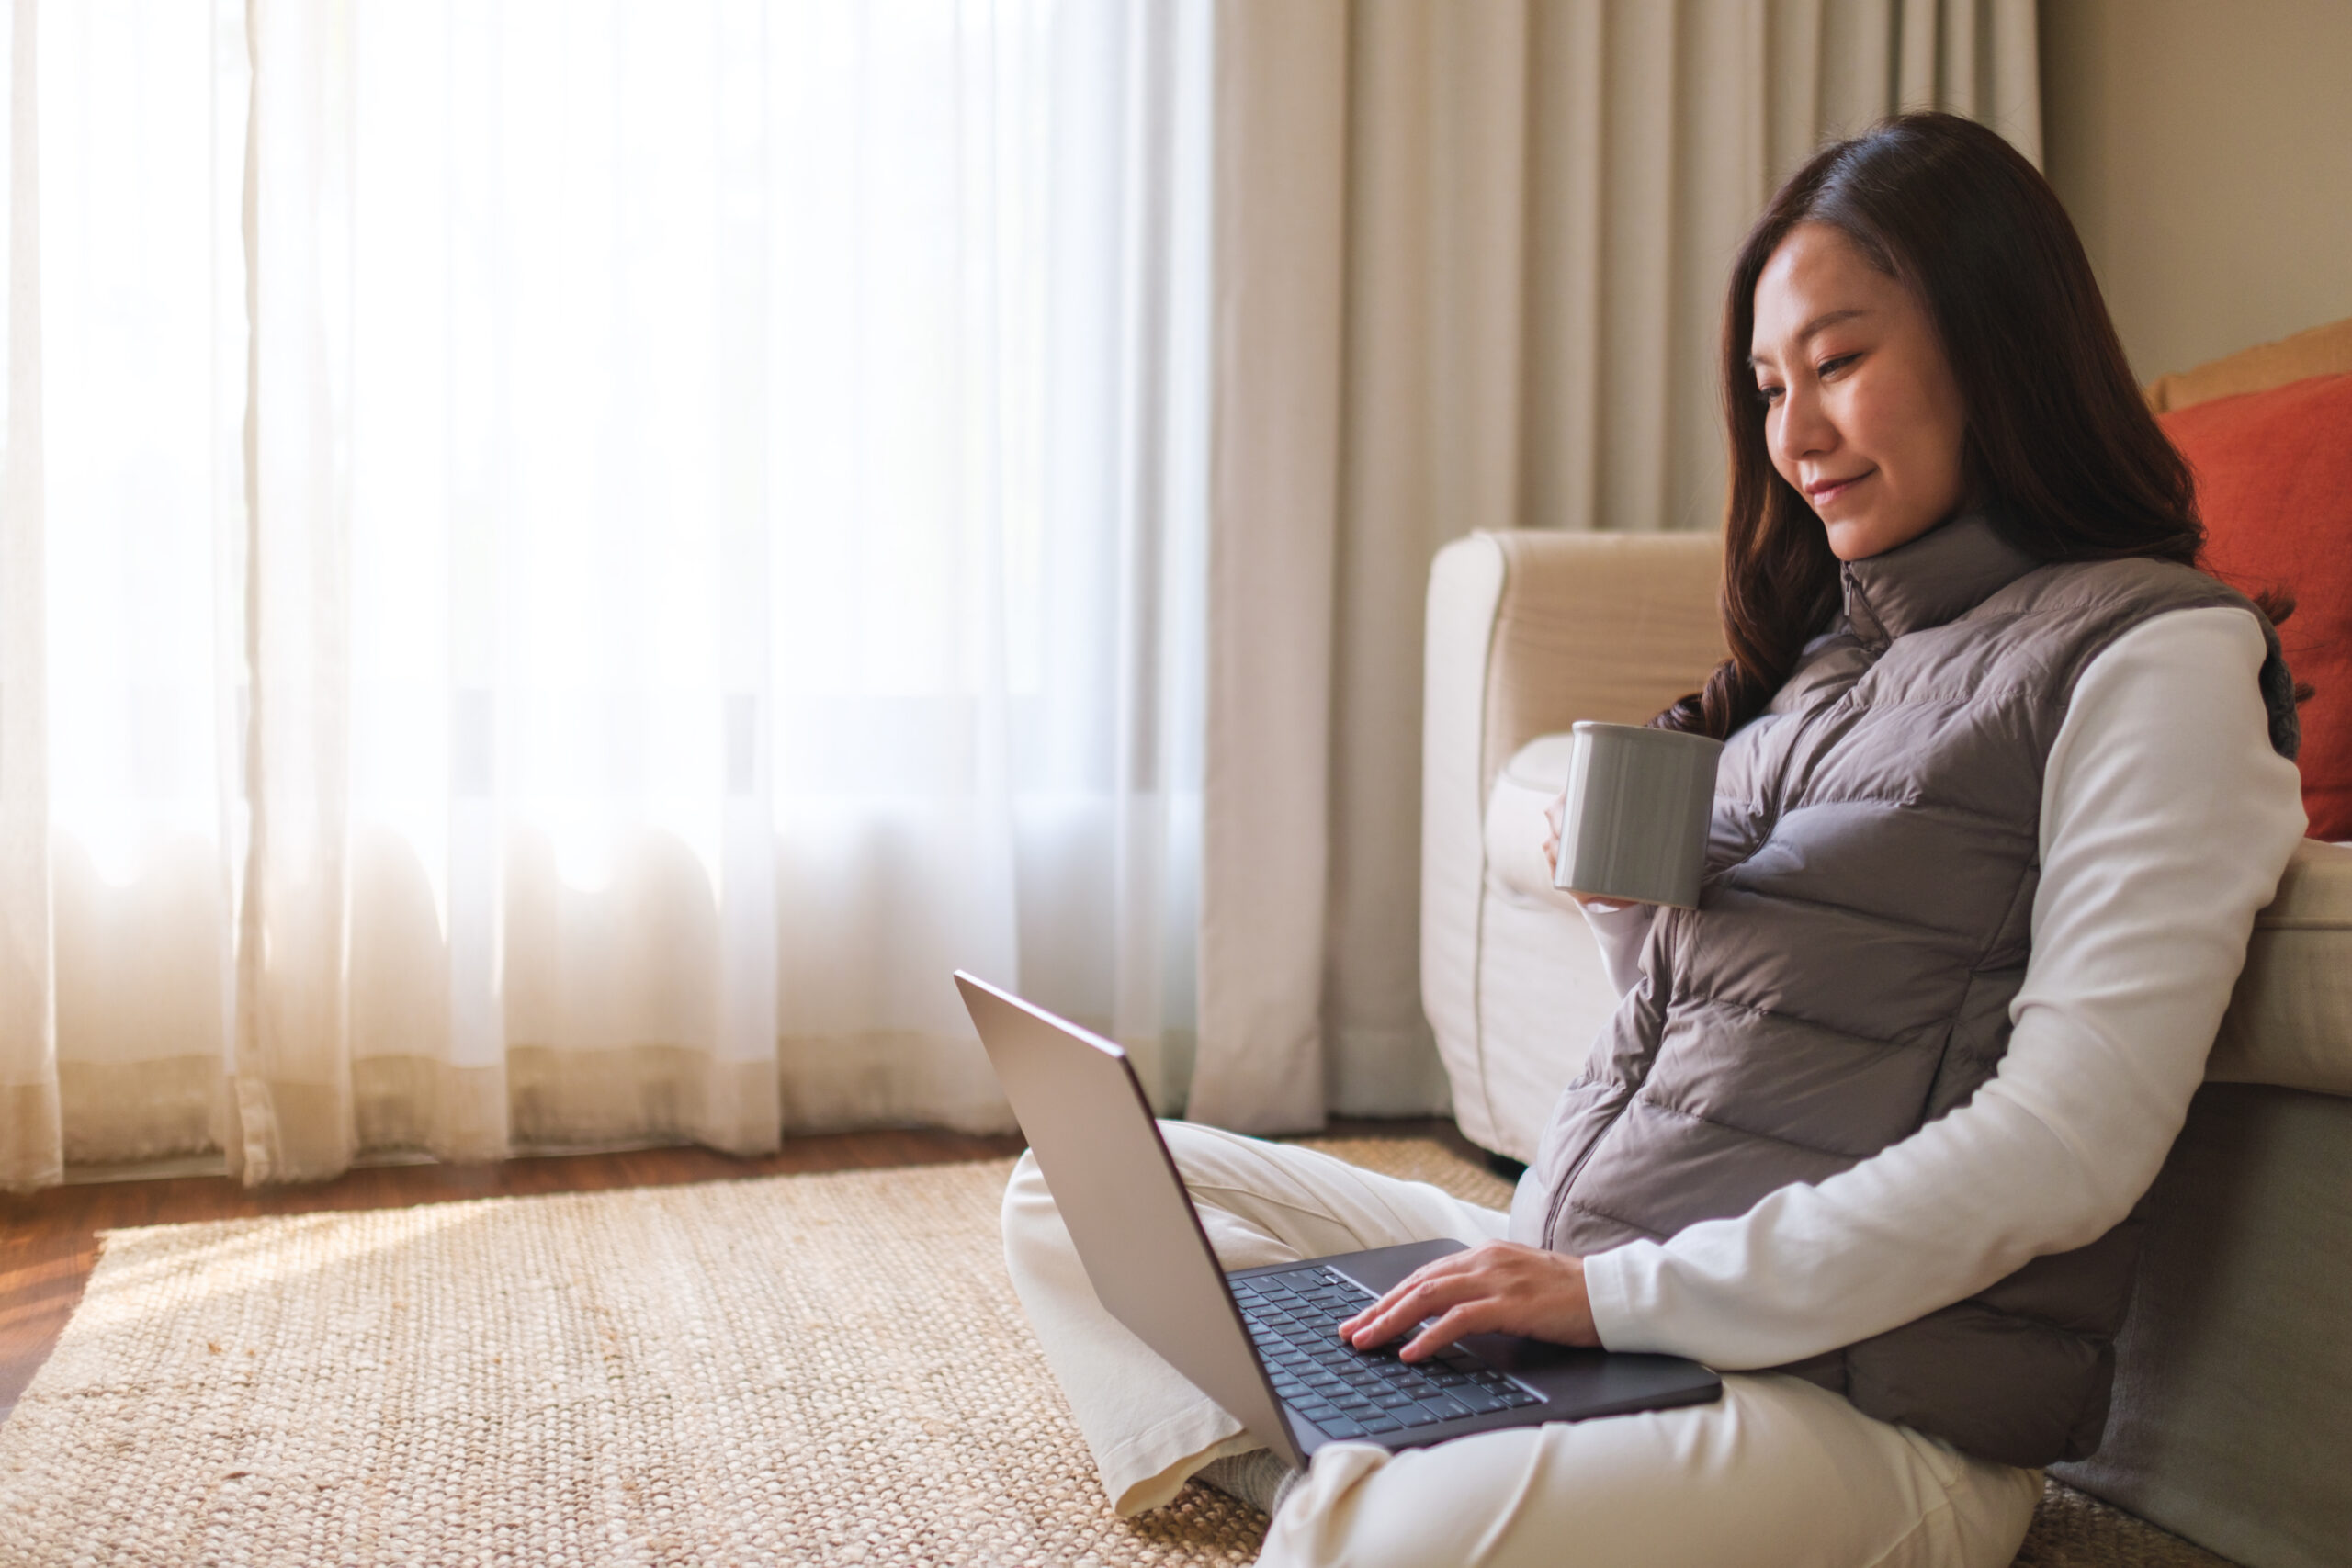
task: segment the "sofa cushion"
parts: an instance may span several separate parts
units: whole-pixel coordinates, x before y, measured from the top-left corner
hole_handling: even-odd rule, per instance
[[[1484,824],[1488,887],[1518,902],[1555,908],[1581,920],[1581,915],[1571,895],[1555,888],[1542,851],[1548,826],[1544,813],[1565,791],[1573,746],[1572,734],[1542,736],[1516,751],[1497,776]]]
[[[2352,847],[2306,840],[2290,861],[2273,903],[2257,915],[2246,962],[2208,1066],[2208,1080],[2267,1084],[2352,1096]]]
[[[1456,1113],[1477,1121],[1481,1145],[1524,1162],[1534,1159],[1550,1110],[1561,1089],[1576,1074],[1617,1004],[1590,930],[1570,895],[1552,887],[1542,851],[1545,807],[1564,792],[1574,738],[1562,734],[1540,737],[1510,757],[1495,776],[1483,820],[1485,873],[1477,927],[1476,1013],[1486,1043],[1474,1070],[1453,1072]]]
[[[2295,612],[2279,634],[2292,672],[2317,691],[2301,707],[2303,795],[2312,838],[2352,840],[2352,373],[2312,377],[2266,390],[2220,398],[2162,416],[2165,430],[2196,471],[2199,506],[2210,534],[2204,564],[2218,576],[2250,593],[2282,588],[2298,601]]]

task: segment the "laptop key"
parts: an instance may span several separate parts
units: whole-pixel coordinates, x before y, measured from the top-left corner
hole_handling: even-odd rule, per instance
[[[1356,1422],[1343,1416],[1333,1416],[1326,1418],[1315,1419],[1314,1424],[1327,1435],[1339,1438],[1354,1438],[1363,1435],[1365,1429]]]
[[[1360,1424],[1363,1430],[1374,1433],[1386,1433],[1403,1429],[1402,1423],[1389,1416],[1382,1415],[1373,1415],[1361,1419]]]

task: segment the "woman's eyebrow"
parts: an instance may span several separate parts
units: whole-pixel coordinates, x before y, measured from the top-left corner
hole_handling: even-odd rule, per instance
[[[1794,342],[1804,343],[1830,326],[1847,321],[1866,316],[1872,312],[1863,308],[1849,308],[1828,311],[1815,317],[1803,326],[1794,335]],[[1751,369],[1760,367],[1758,355],[1752,352],[1747,360]]]

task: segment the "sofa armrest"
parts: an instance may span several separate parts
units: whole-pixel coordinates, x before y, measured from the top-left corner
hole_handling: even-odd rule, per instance
[[[1723,547],[1714,535],[1618,535],[1516,531],[1479,535],[1448,548],[1489,548],[1499,560],[1481,684],[1478,798],[1483,803],[1503,766],[1529,741],[1584,719],[1639,724],[1700,684],[1725,654],[1715,600]]]
[[[2352,1097],[2352,846],[2304,840],[2290,861],[2273,902],[2256,916],[2243,972],[2208,1064],[2209,1081],[2264,1084]]]
[[[1424,1007],[1455,1088],[1456,1111],[1468,1114],[1462,1085],[1479,1069],[1477,978],[1487,806],[1498,773],[1526,742],[1585,718],[1639,724],[1699,684],[1724,654],[1714,598],[1722,547],[1714,535],[1602,535],[1516,531],[1473,535],[1446,546],[1432,565],[1426,617],[1422,814],[1421,976]],[[1491,1132],[1464,1121],[1464,1131],[1496,1147]]]

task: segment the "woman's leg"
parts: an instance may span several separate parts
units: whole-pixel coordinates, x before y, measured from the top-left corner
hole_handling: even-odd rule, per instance
[[[1199,1468],[1221,1455],[1255,1446],[1235,1421],[1109,1314],[1096,1299],[1033,1156],[1023,1156],[1008,1188],[1002,1216],[1011,1277],[1098,1464],[1117,1512],[1128,1516],[1169,1502]],[[1443,1236],[1474,1244],[1503,1235],[1508,1216],[1456,1199],[1433,1187],[1379,1175],[1312,1150],[1273,1144],[1191,1123],[1167,1122],[1161,1129],[1222,1264],[1232,1269]]]
[[[1485,1434],[1395,1456],[1365,1443],[1337,1444],[1318,1451],[1309,1475],[1288,1497],[1269,1534],[1260,1568],[1498,1568],[1642,1564],[1646,1568],[2004,1568],[2015,1557],[2041,1490],[2041,1473],[1971,1460],[1942,1444],[1863,1416],[1839,1396],[1784,1374],[1727,1374],[1722,1400],[1712,1404]]]

